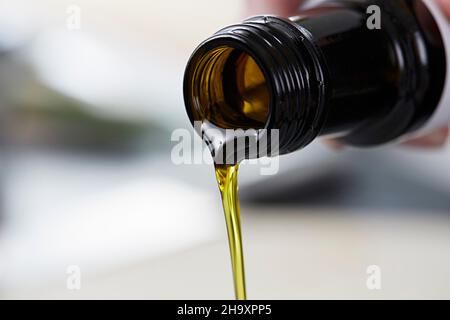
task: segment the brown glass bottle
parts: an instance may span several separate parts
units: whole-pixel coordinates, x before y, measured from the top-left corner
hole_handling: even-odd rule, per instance
[[[332,135],[343,143],[360,146],[370,146],[389,142],[422,126],[436,109],[444,87],[446,74],[446,57],[441,35],[425,5],[418,0],[333,0],[301,12],[298,16],[287,19],[270,16],[253,17],[241,23],[224,28],[199,45],[188,62],[184,80],[184,94],[186,109],[191,121],[202,121],[210,126],[221,129],[279,129],[279,154],[285,154],[306,146],[318,136]],[[370,29],[367,25],[367,7],[377,5],[381,10],[381,29]]]

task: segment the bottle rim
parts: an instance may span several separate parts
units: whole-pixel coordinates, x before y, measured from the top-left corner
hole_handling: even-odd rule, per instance
[[[324,65],[320,52],[308,31],[286,19],[274,16],[256,16],[246,20],[242,23],[229,26],[220,30],[211,37],[200,44],[191,56],[187,65],[184,78],[184,96],[187,113],[191,122],[199,120],[196,115],[192,98],[192,82],[196,66],[203,56],[209,51],[224,46],[241,50],[253,58],[260,68],[266,79],[269,92],[269,110],[266,122],[263,129],[270,130],[279,129],[279,154],[288,153],[306,146],[319,135],[326,118],[325,100],[328,95],[325,84],[327,80],[326,72],[322,69]]]

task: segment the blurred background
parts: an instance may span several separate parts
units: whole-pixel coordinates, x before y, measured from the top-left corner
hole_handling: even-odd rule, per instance
[[[190,128],[182,99],[182,77],[188,57],[198,43],[223,26],[241,20],[245,15],[245,0],[142,1],[64,0],[12,0],[0,2],[0,299],[43,298],[232,299],[233,293],[225,226],[212,165],[174,165],[171,161],[171,132],[177,128]],[[318,142],[299,152],[281,158],[279,175],[262,177],[257,166],[243,165],[240,174],[243,229],[249,298],[345,298],[450,298],[450,147],[431,151],[394,146],[365,150],[331,151]],[[369,265],[378,265],[381,271],[381,290],[369,290],[366,284]],[[66,286],[75,265],[81,274],[81,286],[78,291]]]

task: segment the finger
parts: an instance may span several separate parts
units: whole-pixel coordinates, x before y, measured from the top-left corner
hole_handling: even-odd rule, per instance
[[[443,13],[444,13],[449,21],[450,21],[450,0],[436,0],[439,4],[442,9]]]
[[[448,139],[449,133],[449,129],[448,127],[444,127],[433,132],[432,133],[422,137],[410,140],[404,143],[406,145],[415,147],[428,148],[439,148],[443,146],[444,146]]]
[[[323,140],[326,145],[332,149],[336,150],[337,151],[343,150],[346,147],[338,141],[334,139],[325,139]]]
[[[247,0],[247,12],[249,15],[268,14],[277,15],[281,16],[288,17],[296,13],[300,5],[304,1],[300,0]]]

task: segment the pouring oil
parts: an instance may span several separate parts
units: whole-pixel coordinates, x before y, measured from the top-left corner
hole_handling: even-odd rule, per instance
[[[261,69],[252,57],[245,52],[231,48],[223,47],[208,53],[215,62],[215,66],[207,76],[202,78],[204,82],[200,92],[199,98],[205,109],[196,111],[200,112],[196,117],[203,122],[201,130],[202,136],[206,143],[210,147],[214,160],[216,177],[221,195],[228,235],[235,294],[236,300],[246,300],[246,291],[243,250],[241,231],[240,210],[238,196],[238,184],[237,179],[239,164],[243,159],[238,159],[238,153],[234,153],[239,147],[230,152],[232,159],[225,159],[217,156],[220,152],[238,145],[236,138],[247,138],[246,133],[236,134],[228,141],[226,135],[219,134],[221,130],[237,128],[247,129],[252,128],[260,129],[264,127],[264,123],[268,115],[269,96],[266,81]],[[213,133],[209,136],[208,131],[211,127]],[[208,65],[199,69],[211,67]],[[198,76],[202,74],[200,69]]]
[[[234,284],[235,296],[237,300],[246,300],[246,290],[244,264],[243,249],[241,232],[240,209],[238,195],[238,185],[237,178],[239,165],[221,165],[215,164],[215,171],[218,184],[221,195],[227,228],[230,252]]]

